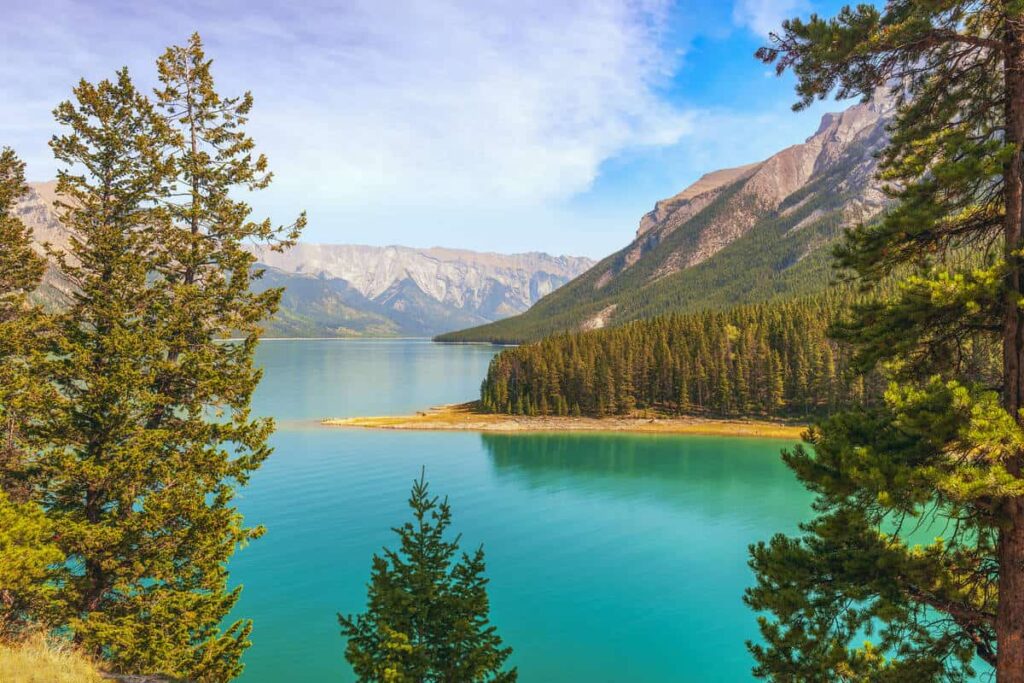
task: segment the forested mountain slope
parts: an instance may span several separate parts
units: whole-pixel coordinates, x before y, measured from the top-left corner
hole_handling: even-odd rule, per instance
[[[762,301],[781,295],[800,295],[820,291],[831,278],[829,248],[846,227],[871,218],[882,210],[886,200],[876,176],[876,153],[884,144],[893,105],[881,95],[876,100],[852,106],[839,114],[825,114],[816,133],[803,143],[788,148],[759,163],[710,173],[682,192],[659,203],[642,219],[632,244],[605,259],[566,286],[540,300],[525,314],[476,328],[440,336],[438,340],[519,342],[534,340],[558,331],[595,329],[674,311],[687,311]]]
[[[438,248],[420,249],[396,246],[382,247],[301,243],[284,253],[253,247],[256,257],[267,273],[253,283],[255,288],[286,287],[278,314],[265,325],[269,336],[426,336],[447,330],[482,324],[525,311],[530,305],[587,270],[594,263],[587,258],[532,253],[507,255]],[[54,212],[55,182],[33,183],[28,197],[16,207],[20,218],[31,227],[39,252],[46,241],[56,249],[65,252],[71,237]],[[73,286],[51,260],[36,298],[55,307],[61,306]]]

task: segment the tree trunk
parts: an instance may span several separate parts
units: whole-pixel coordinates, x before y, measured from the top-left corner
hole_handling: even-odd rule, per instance
[[[1020,147],[1024,139],[1024,31],[1013,22],[1007,22],[1005,41],[1006,142],[1018,146],[1005,170],[1005,253],[1008,266],[1005,319],[1003,334],[1004,366],[1004,407],[1023,426],[1024,420],[1020,412],[1024,402],[1024,320],[1019,302],[1024,294],[1024,276],[1020,251],[1024,246],[1022,238],[1022,201],[1024,197],[1024,162]],[[1006,500],[998,544],[999,576],[999,599],[996,621],[997,643],[997,680],[1001,683],[1024,683],[1024,499],[1019,497]],[[1005,466],[1016,478],[1021,476],[1023,453],[1017,453]]]

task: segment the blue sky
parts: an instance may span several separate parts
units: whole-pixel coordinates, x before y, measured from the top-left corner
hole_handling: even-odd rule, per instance
[[[800,114],[791,113],[792,80],[777,78],[751,55],[784,16],[834,12],[841,3],[806,0],[364,0],[270,2],[266,0],[93,1],[7,0],[0,30],[0,145],[11,145],[26,159],[31,179],[48,179],[56,172],[46,141],[56,132],[50,112],[79,78],[98,79],[127,64],[140,86],[153,85],[153,61],[168,44],[183,42],[193,30],[203,34],[222,93],[252,90],[257,101],[249,128],[277,174],[274,186],[252,200],[259,212],[285,222],[302,207],[309,212],[308,241],[457,247],[493,251],[543,251],[601,257],[629,242],[640,217],[659,199],[675,193],[708,171],[755,161],[813,134],[822,112],[843,108],[838,102],[820,103]]]

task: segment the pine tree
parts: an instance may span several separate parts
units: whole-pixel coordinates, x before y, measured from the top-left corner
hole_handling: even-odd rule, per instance
[[[769,354],[768,373],[768,399],[767,412],[771,415],[777,415],[784,406],[784,378],[782,362],[777,352],[773,351]]]
[[[778,679],[965,680],[978,660],[992,666],[1000,683],[1024,682],[1024,413],[1024,345],[1022,227],[1024,183],[1024,8],[1018,3],[990,0],[929,3],[916,0],[891,0],[883,10],[867,4],[844,8],[835,19],[790,20],[759,57],[797,75],[801,107],[827,94],[873,96],[877,88],[890,88],[902,100],[881,165],[896,204],[879,223],[852,230],[838,256],[866,288],[879,289],[892,277],[900,286],[854,309],[852,317],[836,331],[855,345],[859,369],[884,367],[893,381],[882,406],[832,417],[810,433],[813,449],[799,447],[784,458],[817,497],[815,517],[798,538],[780,536],[751,548],[757,583],[747,594],[749,604],[776,617],[760,620],[764,643],[752,646],[759,676]],[[1002,366],[990,377],[968,362],[973,345],[1001,350]],[[875,643],[872,648],[857,647],[868,631]],[[939,537],[920,546],[921,535]]]
[[[684,368],[680,375],[677,403],[677,413],[681,415],[688,414],[692,408],[690,400],[690,393],[688,375]]]
[[[448,540],[444,537],[452,521],[448,501],[430,495],[424,474],[413,485],[409,501],[415,520],[394,529],[400,540],[400,550],[385,549],[382,557],[374,554],[366,612],[358,615],[338,615],[343,634],[347,639],[346,656],[360,681],[420,682],[427,681],[458,683],[517,680],[517,670],[501,671],[510,653],[490,623],[483,548],[479,548],[471,555],[464,553],[457,559],[460,539]]]

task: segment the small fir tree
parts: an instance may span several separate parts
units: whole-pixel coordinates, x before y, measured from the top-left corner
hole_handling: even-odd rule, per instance
[[[483,548],[457,558],[460,537],[448,541],[444,535],[452,521],[448,501],[431,496],[423,474],[413,485],[409,501],[415,519],[394,530],[400,538],[400,550],[387,550],[373,557],[366,613],[339,617],[343,635],[347,638],[346,657],[360,681],[469,683],[474,682],[509,682],[517,680],[517,670],[501,670],[510,653],[490,623]]]

